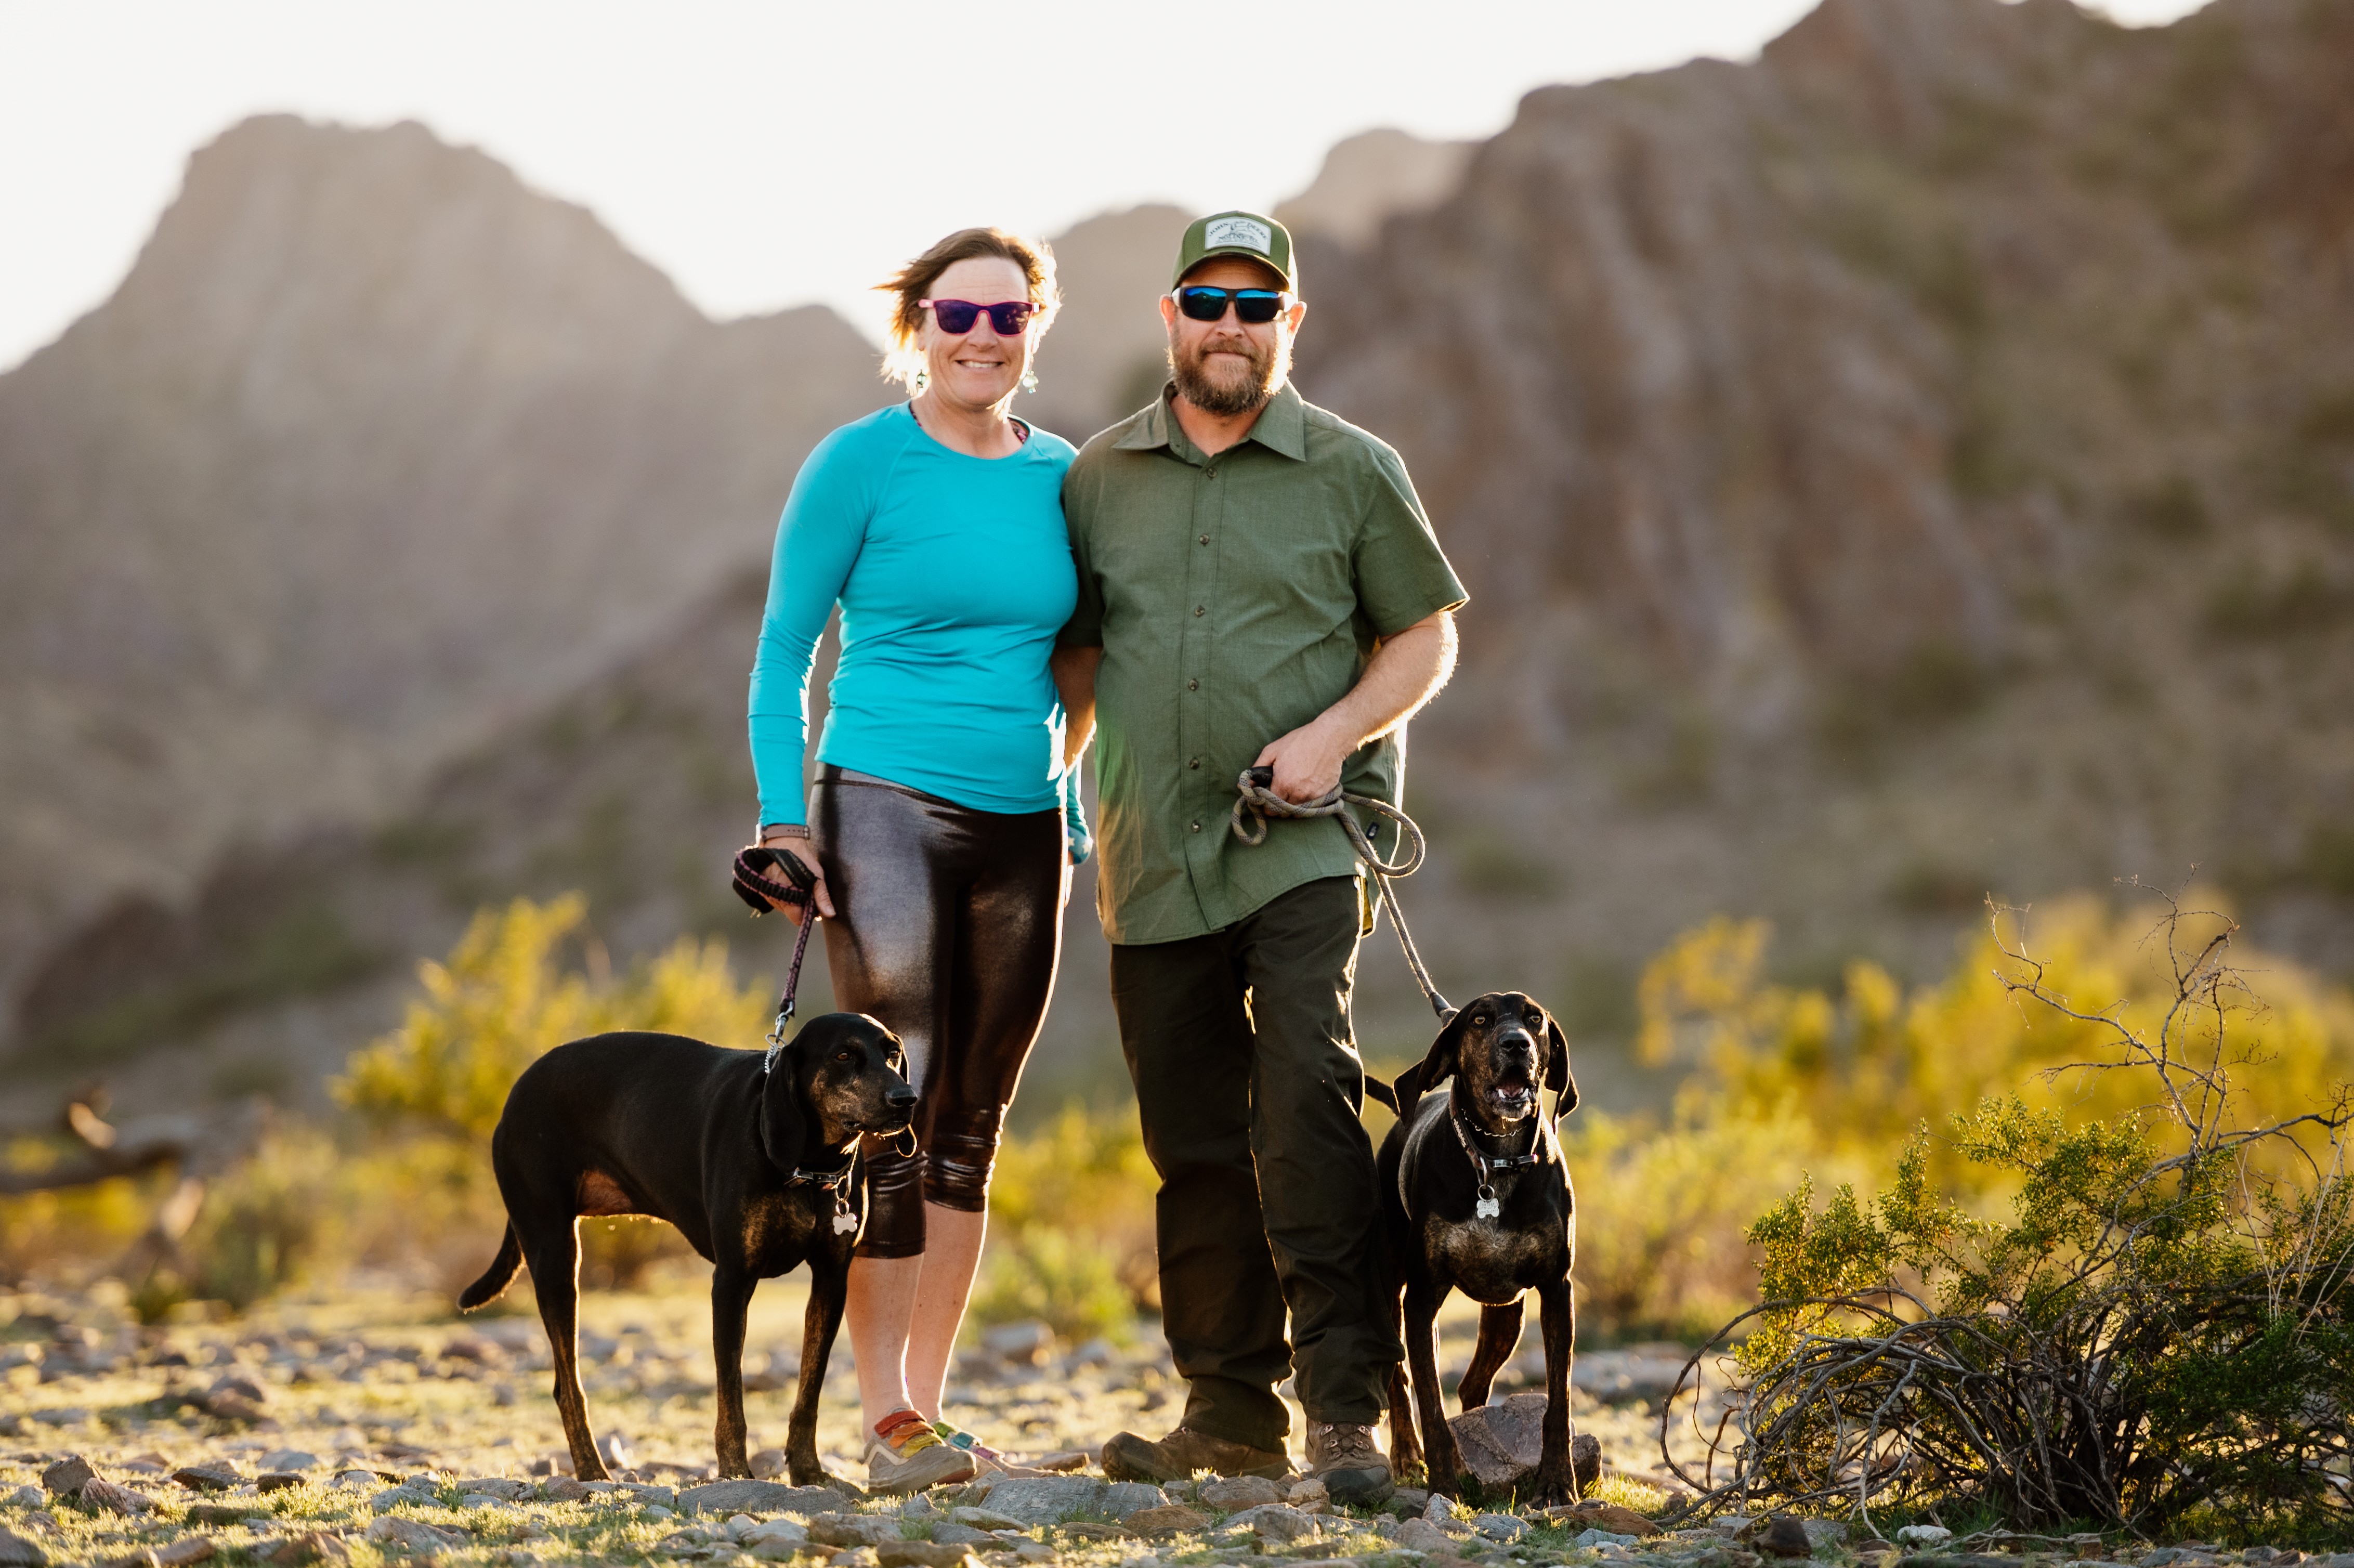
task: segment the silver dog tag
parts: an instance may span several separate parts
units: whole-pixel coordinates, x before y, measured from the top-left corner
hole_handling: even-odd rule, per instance
[[[846,1234],[855,1232],[859,1224],[857,1216],[848,1210],[839,1210],[832,1215],[832,1228],[836,1234]]]
[[[1493,1196],[1482,1196],[1475,1202],[1475,1216],[1481,1219],[1494,1219],[1500,1215],[1501,1209],[1500,1201]]]

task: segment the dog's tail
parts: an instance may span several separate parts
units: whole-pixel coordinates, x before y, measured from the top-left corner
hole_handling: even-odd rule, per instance
[[[1393,1086],[1368,1074],[1364,1077],[1364,1091],[1368,1097],[1385,1107],[1394,1114],[1399,1113],[1399,1101]]]
[[[513,1282],[523,1263],[522,1247],[511,1221],[506,1227],[499,1253],[486,1272],[460,1294],[457,1304],[461,1311],[472,1311],[501,1297]]]

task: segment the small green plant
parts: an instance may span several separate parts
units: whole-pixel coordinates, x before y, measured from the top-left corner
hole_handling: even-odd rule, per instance
[[[2354,592],[2334,582],[2317,561],[2306,560],[2278,577],[2269,577],[2246,563],[2215,588],[2206,609],[2206,628],[2218,640],[2247,641],[2282,641],[2325,630],[2343,621],[2354,609]]]
[[[1997,689],[1997,672],[1969,650],[1948,639],[1930,638],[1908,649],[1885,668],[1856,672],[1825,685],[1816,714],[1817,739],[1828,758],[1849,769],[1868,772],[1878,766],[1889,740],[1903,734],[1928,732],[1955,723],[1983,708]]]
[[[1720,1493],[1763,1504],[1887,1510],[1940,1500],[1987,1507],[2030,1529],[2084,1520],[2149,1532],[2200,1511],[2241,1530],[2344,1530],[2354,1515],[2340,1482],[2354,1449],[2344,1414],[2354,1404],[2354,1234],[2343,1144],[2354,1101],[2342,1086],[2297,1115],[2244,1126],[2232,1074],[2264,1059],[2255,1031],[2241,1038],[2253,996],[2226,958],[2232,927],[2168,903],[2160,935],[2174,994],[2153,1028],[2135,1029],[2115,1008],[2090,1012],[2072,1004],[2022,943],[2004,947],[2000,981],[2022,1010],[2064,1020],[2092,1048],[2045,1078],[2127,1084],[2148,1108],[2075,1121],[2013,1097],[1989,1097],[1951,1121],[1952,1152],[2012,1192],[2007,1220],[1974,1216],[1938,1183],[1926,1125],[1915,1128],[1885,1192],[1867,1205],[1845,1184],[1818,1209],[1809,1181],[1755,1224],[1748,1238],[1762,1249],[1765,1300],[1719,1333],[1749,1330],[1734,1357],[1748,1386],[1738,1429],[1712,1439],[1734,1477]]]
[[[1984,902],[1987,879],[1981,874],[1931,859],[1915,859],[1903,865],[1891,880],[1887,896],[1898,907],[1912,913],[1948,915],[1975,908]]]
[[[1454,849],[1456,880],[1469,892],[1495,897],[1543,900],[1558,891],[1561,880],[1557,868],[1534,846],[1517,842],[1485,829],[1478,829]]]
[[[2174,543],[2190,543],[2205,538],[2211,531],[2211,516],[2203,493],[2192,481],[2179,473],[2126,497],[2122,511],[2126,520],[2149,537]]]
[[[2354,897],[2354,826],[2334,823],[2317,824],[2308,835],[2304,859],[2305,881],[2340,897]]]

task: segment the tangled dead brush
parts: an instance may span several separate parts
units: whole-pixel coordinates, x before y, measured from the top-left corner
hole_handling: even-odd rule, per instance
[[[1764,1255],[1764,1303],[1729,1323],[1687,1367],[1686,1383],[1721,1376],[1734,1386],[1729,1413],[1704,1436],[1709,1458],[1689,1479],[1714,1507],[1808,1506],[1855,1516],[1955,1502],[1979,1503],[2028,1530],[2093,1522],[2151,1534],[2193,1516],[2243,1531],[2342,1531],[2354,1521],[2354,1328],[2348,1322],[2354,1248],[2345,1158],[2350,1099],[2343,1087],[2317,1108],[2252,1127],[2234,1126],[2234,1073],[2256,1074],[2266,1059],[2245,1025],[2257,1003],[2227,959],[2235,927],[2224,917],[2168,901],[2151,943],[2162,949],[2173,994],[2155,1022],[2137,1027],[2122,1008],[2084,1012],[2052,987],[2009,910],[1994,914],[2003,982],[2022,1010],[2046,1010],[2102,1044],[2090,1059],[2049,1069],[2047,1082],[2132,1079],[2147,1104],[2072,1127],[2059,1112],[1998,1098],[1954,1119],[1950,1152],[2012,1187],[2009,1220],[1974,1219],[1931,1181],[1932,1144],[1925,1124],[1901,1156],[1893,1185],[1868,1208],[1844,1185],[1819,1212],[1806,1183],[1750,1229]]]

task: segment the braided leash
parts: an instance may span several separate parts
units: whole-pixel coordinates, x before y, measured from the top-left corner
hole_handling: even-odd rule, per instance
[[[772,900],[803,910],[790,962],[772,1027],[766,1037],[768,1047],[761,1072],[769,1073],[784,1043],[783,1031],[795,1013],[797,991],[810,935],[819,917],[810,906],[816,878],[797,857],[761,846],[739,851],[733,866],[733,888],[758,916],[770,911]],[[780,869],[787,879],[780,882],[765,874]]]
[[[1262,767],[1246,769],[1236,779],[1237,800],[1232,810],[1232,831],[1244,843],[1255,846],[1265,842],[1270,820],[1337,817],[1364,866],[1374,880],[1384,905],[1388,910],[1414,978],[1443,1024],[1457,1012],[1433,984],[1404,918],[1391,880],[1414,874],[1425,861],[1427,842],[1417,824],[1401,810],[1373,798],[1344,792],[1340,787],[1310,802],[1291,802],[1273,792],[1273,769]],[[1359,804],[1396,825],[1404,853],[1396,863],[1383,861],[1365,830],[1346,807]]]

